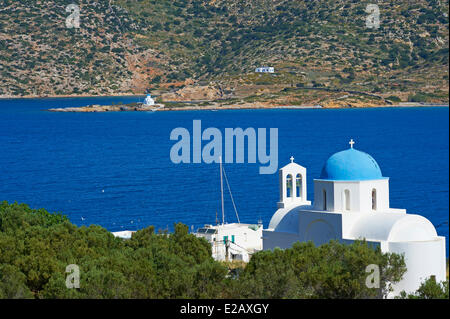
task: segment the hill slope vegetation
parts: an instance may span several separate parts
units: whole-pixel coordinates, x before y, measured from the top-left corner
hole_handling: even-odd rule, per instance
[[[30,95],[95,94],[143,93],[149,88],[163,91],[188,85],[218,85],[231,95],[250,96],[259,91],[273,93],[288,87],[319,87],[375,93],[396,100],[412,100],[448,101],[448,50],[449,46],[448,1],[434,0],[400,1],[378,1],[380,27],[368,27],[366,19],[375,13],[366,10],[368,3],[355,0],[320,0],[303,1],[281,0],[125,0],[77,1],[80,8],[80,28],[67,28],[65,22],[69,14],[64,8],[73,1],[1,0],[0,5],[0,95],[24,96]],[[277,72],[273,75],[259,75],[254,73],[255,66],[272,65]]]

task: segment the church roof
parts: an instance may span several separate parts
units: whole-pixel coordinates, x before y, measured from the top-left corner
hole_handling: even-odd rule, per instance
[[[272,229],[279,232],[298,233],[298,227],[299,219],[298,221],[299,211],[303,210],[312,209],[311,205],[302,205],[300,206],[290,207],[278,209],[271,219],[269,225],[268,229]]]
[[[373,213],[371,214],[366,214],[354,224],[350,232],[350,238],[355,239],[380,240],[394,242],[419,241],[426,241],[435,239],[437,235],[436,230],[429,220],[420,215],[410,214],[380,213]]]
[[[352,147],[352,148],[336,153],[328,159],[323,167],[320,178],[326,180],[339,180],[343,181],[368,180],[383,179],[380,167],[372,156],[364,152],[357,150]]]

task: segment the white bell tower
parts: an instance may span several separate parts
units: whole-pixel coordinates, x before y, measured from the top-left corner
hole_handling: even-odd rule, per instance
[[[294,157],[290,156],[291,163],[283,167],[279,170],[280,186],[279,184],[280,192],[280,200],[277,204],[278,208],[285,208],[291,206],[310,205],[311,201],[307,201],[306,168],[294,163]]]

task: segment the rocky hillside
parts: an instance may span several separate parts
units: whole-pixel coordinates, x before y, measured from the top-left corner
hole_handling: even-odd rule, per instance
[[[80,7],[80,28],[67,29],[65,22],[68,14],[65,9],[72,1],[0,1],[0,95],[30,95],[142,93],[148,88],[166,91],[186,86],[213,86],[226,94],[247,97],[279,94],[289,88],[313,87],[372,93],[395,100],[448,101],[448,67],[449,43],[448,0],[418,0],[374,1],[379,7],[379,26],[367,21],[376,11],[366,12],[368,3],[355,0],[128,0],[73,1]],[[263,65],[275,66],[275,74],[254,74],[254,68]]]
[[[155,50],[137,46],[134,42],[134,32],[139,29],[138,25],[126,10],[109,1],[78,1],[80,12],[79,28],[66,28],[66,19],[72,14],[65,9],[73,1],[15,1],[0,1],[0,95],[9,95],[16,96],[31,95],[35,96],[81,94],[104,94],[140,92],[145,91],[147,79],[154,76],[152,68],[171,70],[167,57]]]

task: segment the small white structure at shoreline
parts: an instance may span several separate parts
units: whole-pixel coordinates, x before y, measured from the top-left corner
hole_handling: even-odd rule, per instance
[[[148,94],[147,95],[143,103],[144,106],[151,106],[155,105],[155,101],[154,100],[151,96],[152,95]]]
[[[437,235],[435,228],[429,220],[419,215],[407,214],[405,209],[394,209],[389,206],[389,178],[383,176],[377,163],[370,155],[352,148],[355,141],[351,140],[349,149],[334,154],[325,163],[320,178],[314,180],[314,204],[307,200],[306,183],[306,168],[295,163],[291,156],[291,163],[280,169],[280,201],[267,229],[263,231],[263,249],[290,248],[293,243],[312,241],[316,246],[335,240],[346,243],[364,239],[369,243],[380,248],[382,252],[404,254],[407,271],[400,282],[392,286],[394,290],[388,297],[394,297],[404,290],[408,293],[415,292],[425,280],[434,275],[437,282],[446,280],[446,250],[445,237]]]

